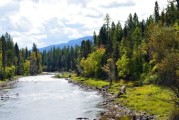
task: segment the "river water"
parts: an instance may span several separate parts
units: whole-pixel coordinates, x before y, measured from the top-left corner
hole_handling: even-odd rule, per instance
[[[64,79],[60,79],[52,78],[53,75],[41,75],[39,76],[33,76],[20,78],[14,88],[10,89],[6,89],[2,91],[0,91],[2,95],[0,96],[4,96],[8,99],[2,100],[0,100],[0,120],[75,120],[76,118],[83,117],[90,118],[90,120],[93,119],[97,118],[97,117],[102,110],[102,108],[98,107],[98,104],[103,101],[103,99],[101,95],[94,91],[87,91],[83,89],[78,86],[71,83],[68,83],[68,81]]]

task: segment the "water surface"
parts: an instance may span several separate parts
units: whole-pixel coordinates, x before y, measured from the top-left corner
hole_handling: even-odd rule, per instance
[[[0,120],[75,120],[76,118],[83,117],[84,117],[92,119],[98,118],[97,117],[99,113],[102,109],[98,107],[98,104],[103,100],[102,96],[97,93],[98,92],[91,91],[87,91],[74,84],[68,83],[68,81],[64,79],[60,79],[52,78],[52,75],[43,75],[39,76],[33,76],[20,78],[18,83],[15,85],[16,87],[12,89],[8,89],[1,91],[0,92],[4,92],[3,96],[7,96],[10,98],[6,100],[0,100]]]

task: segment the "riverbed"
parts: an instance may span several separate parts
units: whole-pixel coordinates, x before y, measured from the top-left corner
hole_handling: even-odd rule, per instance
[[[103,110],[104,109],[99,107],[99,105],[103,100],[103,97],[99,93],[95,91],[91,91],[83,89],[78,86],[71,83],[64,79],[59,79],[53,78],[53,75],[40,75],[38,76],[32,76],[20,78],[16,84],[10,89],[5,89],[0,91],[1,98],[0,103],[0,120],[74,120],[77,118],[83,118],[96,119]]]

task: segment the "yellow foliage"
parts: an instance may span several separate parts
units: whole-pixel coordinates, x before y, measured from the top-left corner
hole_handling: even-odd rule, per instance
[[[102,49],[98,49],[94,52],[90,54],[89,55],[86,59],[83,58],[80,62],[80,66],[84,69],[84,73],[87,75],[96,74],[101,68],[101,63],[103,55],[104,55],[105,49],[101,48]]]

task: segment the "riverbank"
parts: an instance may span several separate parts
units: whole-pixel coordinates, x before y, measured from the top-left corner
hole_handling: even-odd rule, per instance
[[[0,90],[1,90],[13,87],[13,86],[21,76],[14,76],[12,79],[8,80],[9,79],[4,80],[0,80]]]
[[[107,98],[104,102],[103,104],[107,111],[101,114],[101,118],[105,120],[107,118],[120,118],[121,116],[126,117],[129,119],[134,118],[140,118],[144,120],[147,119],[155,119],[164,120],[171,119],[170,116],[171,115],[174,108],[174,104],[172,101],[172,93],[169,89],[162,86],[150,85],[139,86],[137,87],[131,82],[126,82],[122,80],[117,82],[114,82],[112,86],[108,89],[105,88],[105,86],[109,85],[109,82],[107,81],[90,78],[78,77],[74,74],[65,74],[61,74],[61,75],[57,77],[67,77],[65,78],[71,77],[70,82],[72,82],[81,86],[82,85],[83,87],[92,89],[97,90],[103,94]],[[127,85],[127,94],[123,95],[119,98],[115,97],[123,85]]]

